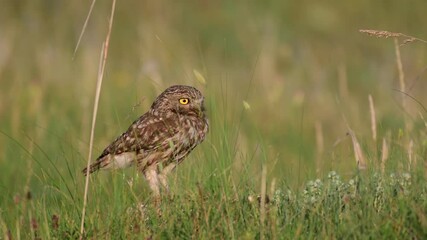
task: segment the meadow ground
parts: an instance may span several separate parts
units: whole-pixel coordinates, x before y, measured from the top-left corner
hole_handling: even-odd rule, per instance
[[[384,3],[368,1],[249,1],[244,4],[231,1],[118,1],[116,5],[107,61],[100,96],[94,139],[93,158],[135,119],[148,109],[154,98],[169,85],[178,84],[194,85],[205,94],[211,129],[208,137],[170,177],[171,193],[163,197],[158,210],[154,205],[147,185],[135,169],[94,174],[90,179],[83,237],[89,239],[418,239],[427,239],[427,110],[426,51],[424,18],[427,1],[418,0],[404,5],[397,0]],[[96,2],[78,50],[74,51],[90,5],[90,1],[3,1],[0,15],[0,239],[80,239],[85,179],[80,171],[87,163],[93,106],[102,45],[107,33],[111,7],[111,1]],[[361,33],[359,29],[377,29],[403,33],[420,39],[389,32]]]

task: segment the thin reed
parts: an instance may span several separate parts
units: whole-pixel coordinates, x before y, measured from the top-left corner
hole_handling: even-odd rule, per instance
[[[97,80],[95,97],[93,109],[91,130],[90,137],[88,158],[86,168],[87,169],[85,181],[85,186],[84,191],[82,212],[81,216],[80,235],[80,239],[84,239],[84,226],[86,213],[88,193],[89,191],[89,182],[90,176],[89,172],[90,168],[89,167],[91,163],[93,146],[94,139],[94,135],[98,110],[99,100],[101,92],[102,83],[107,59],[111,33],[114,16],[116,0],[113,0],[112,5],[108,31],[104,42],[102,45],[99,64],[98,76]],[[95,1],[93,1],[91,8],[92,9]],[[92,10],[88,13],[88,19]],[[86,20],[84,28],[85,28],[88,20]],[[78,46],[76,46],[76,52]]]

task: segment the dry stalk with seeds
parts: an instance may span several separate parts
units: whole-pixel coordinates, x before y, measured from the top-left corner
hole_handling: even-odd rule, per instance
[[[396,57],[396,61],[399,77],[399,81],[400,91],[403,93],[407,92],[406,91],[406,87],[402,61],[401,59],[400,46],[413,41],[418,40],[418,38],[417,38],[400,33],[378,30],[359,30],[359,32],[367,34],[370,36],[374,36],[378,38],[393,38],[394,40],[395,51]],[[402,96],[402,105],[404,109],[406,105],[405,100],[405,96]],[[403,43],[399,46],[399,38],[404,38]],[[406,119],[405,121],[405,126],[408,127],[406,123]],[[424,41],[420,39],[419,39],[420,41]]]
[[[406,91],[406,87],[405,78],[401,56],[400,47],[412,42],[416,42],[427,43],[427,41],[416,37],[397,32],[393,32],[381,30],[359,30],[360,33],[362,33],[379,38],[393,38],[394,42],[397,70],[398,70],[399,84],[400,89],[398,90],[402,95],[402,107],[405,108],[406,106],[406,100],[405,102],[407,96],[413,98],[418,104],[418,101],[410,96]],[[408,145],[408,169],[412,165],[413,157],[413,140],[411,139]],[[407,116],[404,116],[405,126],[406,132],[409,132],[411,130],[411,126]],[[386,145],[383,139],[383,149],[382,170],[385,170],[383,165],[385,160],[384,157],[384,153]],[[371,102],[371,96],[370,99]]]
[[[361,33],[364,33],[370,36],[376,37],[379,38],[388,38],[392,37],[396,39],[403,39],[402,43],[399,45],[401,46],[411,42],[418,41],[423,43],[427,43],[427,41],[419,38],[408,35],[401,33],[392,32],[388,31],[380,30],[372,30],[368,29],[366,30],[362,29],[358,31]]]

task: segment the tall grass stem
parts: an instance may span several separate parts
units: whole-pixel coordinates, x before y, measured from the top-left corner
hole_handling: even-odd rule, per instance
[[[261,231],[260,238],[261,240],[264,239],[264,232],[265,216],[265,212],[266,194],[266,184],[267,166],[264,164],[263,163],[262,170],[261,187],[261,191],[260,210],[260,223]]]
[[[386,139],[384,138],[383,137],[382,146],[381,163],[381,171],[383,175],[385,172],[385,164],[389,156],[389,151]]]
[[[73,60],[75,56],[80,44],[82,38],[87,27],[88,22],[92,13],[96,0],[93,0],[90,7],[89,11],[85,20],[85,22],[82,28],[82,30],[80,34],[76,45],[73,54]]]
[[[404,76],[403,66],[402,62],[401,57],[399,42],[397,37],[395,37],[394,40],[395,52],[396,56],[396,60],[397,68],[399,76],[399,83],[400,91],[402,92],[406,92],[405,75]],[[402,105],[404,109],[406,105],[405,100],[406,96],[402,96]]]
[[[371,128],[373,141],[376,143],[377,139],[377,134],[376,119],[376,115],[375,108],[372,95],[370,93],[368,97],[369,99],[369,104],[371,119]]]
[[[101,89],[104,72],[107,58],[108,54],[109,43],[111,34],[113,20],[115,9],[116,0],[113,0],[110,18],[109,21],[109,26],[107,35],[102,47],[98,74],[96,90],[94,105],[92,122],[88,156],[86,177],[85,182],[85,187],[83,203],[81,222],[80,231],[80,239],[83,239],[84,233],[84,228],[85,216],[87,204],[87,200],[89,184],[89,180],[91,159],[93,147],[94,132],[96,123],[97,112],[98,108]]]

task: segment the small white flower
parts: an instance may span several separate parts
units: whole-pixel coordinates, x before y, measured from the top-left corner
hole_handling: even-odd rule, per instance
[[[411,177],[410,173],[402,173],[402,177],[406,180],[408,181],[412,178]]]

